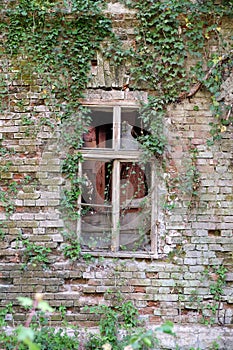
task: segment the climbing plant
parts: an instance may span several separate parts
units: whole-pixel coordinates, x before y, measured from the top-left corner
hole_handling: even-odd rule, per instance
[[[103,10],[106,5],[104,1],[85,1],[81,0],[61,1],[19,0],[5,3],[1,13],[2,19],[0,26],[0,32],[3,39],[0,50],[2,71],[0,89],[2,105],[2,110],[6,110],[11,106],[17,112],[27,112],[27,102],[30,98],[30,93],[35,93],[40,101],[46,108],[46,117],[40,117],[35,108],[23,117],[21,124],[26,137],[35,137],[44,125],[48,126],[52,132],[60,129],[60,142],[62,150],[66,150],[67,159],[62,166],[62,171],[70,182],[72,186],[64,191],[63,203],[66,209],[70,209],[74,212],[73,204],[78,194],[78,184],[74,176],[66,173],[72,169],[68,164],[73,156],[73,161],[79,161],[75,155],[68,155],[81,146],[81,136],[89,122],[87,111],[82,107],[79,101],[90,78],[90,67],[91,61],[96,55],[96,51],[100,49],[101,42],[108,37],[111,41],[112,33],[110,19],[103,15]],[[24,91],[19,102],[16,106],[11,93]],[[2,148],[2,156],[6,153],[7,146]],[[7,164],[3,163],[5,169]]]
[[[134,10],[137,21],[134,40],[129,47],[123,47],[119,38],[113,33],[111,19],[103,12],[108,2],[101,0],[72,0],[68,1],[56,0],[51,1],[41,0],[17,0],[13,1],[5,1],[1,13],[0,35],[3,39],[0,47],[2,72],[0,79],[0,94],[3,110],[13,103],[11,93],[15,88],[13,83],[19,86],[30,86],[32,91],[41,87],[37,92],[42,104],[47,108],[46,118],[39,117],[33,109],[22,121],[27,138],[35,125],[37,133],[42,125],[46,125],[53,130],[59,128],[60,132],[61,144],[66,150],[67,159],[77,151],[82,143],[82,133],[90,122],[88,111],[79,104],[90,79],[90,68],[91,60],[95,59],[97,51],[115,65],[124,65],[128,66],[129,83],[126,88],[149,91],[149,102],[142,106],[141,117],[149,133],[140,137],[144,152],[161,156],[166,148],[166,140],[164,136],[162,119],[169,103],[176,104],[187,98],[191,98],[200,88],[205,88],[211,96],[214,119],[211,126],[212,139],[208,141],[209,145],[220,138],[222,134],[232,122],[232,105],[219,99],[221,84],[230,75],[232,64],[231,38],[225,35],[223,25],[225,16],[232,16],[232,0],[209,1],[171,0],[156,1],[142,0],[119,0],[126,6]],[[72,176],[71,189],[65,190],[63,203],[74,212],[74,204],[80,189]],[[23,112],[27,111],[27,102],[28,96],[24,94],[14,109]]]
[[[142,136],[143,146],[144,151],[162,155],[166,149],[166,139],[164,135],[163,118],[167,111],[167,106],[171,104],[176,105],[186,99],[190,99],[201,89],[209,93],[211,102],[210,109],[214,117],[210,125],[210,139],[206,140],[209,147],[216,141],[220,140],[223,134],[232,123],[233,119],[232,112],[232,101],[228,101],[221,96],[222,85],[230,75],[232,71],[233,62],[232,40],[232,36],[224,30],[225,16],[232,17],[233,11],[233,1],[191,1],[183,0],[147,1],[121,0],[125,5],[135,10],[138,22],[135,32],[135,39],[131,49],[125,53],[125,59],[130,61],[129,70],[129,86],[136,89],[139,85],[150,91],[149,103],[143,109],[142,117],[152,135]],[[188,151],[187,156],[189,160],[184,173],[179,172],[169,180],[167,178],[168,197],[177,197],[177,193],[190,194],[188,208],[193,208],[198,197],[199,177],[196,165],[197,153]],[[118,52],[111,45],[109,54],[117,63]],[[194,149],[191,142],[190,150]],[[120,65],[122,60],[122,55],[120,55]],[[183,187],[181,192],[179,182]],[[166,206],[171,207],[170,201]],[[165,168],[169,167],[168,163]]]
[[[130,70],[131,83],[134,87],[143,86],[154,95],[152,113],[154,113],[153,109],[159,114],[164,111],[169,103],[177,103],[186,98],[191,98],[203,86],[211,95],[213,112],[215,119],[211,126],[212,141],[219,139],[226,126],[232,124],[232,104],[230,105],[218,100],[222,83],[231,74],[233,52],[231,49],[232,37],[227,37],[222,28],[225,16],[233,16],[233,1],[218,1],[210,0],[206,1],[174,0],[157,1],[131,0],[121,0],[124,4],[135,10],[138,21],[138,25],[135,31],[135,38],[134,45],[127,53],[127,59],[134,60]],[[114,52],[114,47],[111,47],[111,52]],[[213,143],[209,139],[209,144]]]

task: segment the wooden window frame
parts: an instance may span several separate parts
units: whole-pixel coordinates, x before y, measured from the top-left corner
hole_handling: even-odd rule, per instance
[[[120,203],[120,196],[119,192],[120,184],[120,162],[130,162],[139,161],[141,150],[125,150],[120,148],[121,136],[121,108],[127,107],[130,108],[139,108],[139,105],[134,102],[132,103],[120,101],[121,102],[105,102],[101,103],[100,102],[84,103],[82,104],[89,108],[101,108],[112,107],[113,113],[113,141],[112,148],[81,148],[80,151],[84,160],[95,160],[106,161],[113,160],[113,174],[112,172],[114,186],[112,192],[112,241],[111,250],[91,251],[92,256],[119,257],[147,258],[154,259],[158,258],[157,248],[157,226],[156,224],[158,216],[157,198],[158,194],[157,185],[158,181],[156,167],[156,159],[154,158],[150,160],[151,166],[151,188],[153,189],[151,193],[151,223],[150,244],[151,248],[150,251],[141,252],[133,251],[123,251],[119,250],[119,233]],[[77,224],[77,231],[78,239],[80,240],[82,227],[81,226],[81,219],[78,219]],[[81,217],[81,194],[78,200],[78,208]],[[82,176],[82,162],[79,165],[79,176]],[[89,250],[82,249],[82,254],[90,253]]]

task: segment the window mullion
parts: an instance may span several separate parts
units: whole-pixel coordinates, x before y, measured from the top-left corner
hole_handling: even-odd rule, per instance
[[[115,252],[119,250],[119,228],[120,208],[120,161],[116,160],[114,160],[113,165],[113,176],[112,197],[112,222],[113,226],[112,231],[112,246],[111,248],[113,252]]]
[[[120,145],[121,127],[121,107],[119,106],[115,106],[113,110],[113,149],[116,150],[120,150]]]

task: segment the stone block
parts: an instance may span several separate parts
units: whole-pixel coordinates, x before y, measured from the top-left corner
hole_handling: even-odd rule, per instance
[[[159,294],[167,294],[165,293],[169,294],[171,292],[171,288],[163,286],[164,287],[159,287],[159,292],[158,290]]]
[[[195,251],[190,251],[186,252],[186,258],[200,258],[202,256],[202,252],[201,251],[197,251],[197,250]]]
[[[131,285],[136,286],[150,286],[151,284],[151,280],[147,278],[143,279],[134,279],[132,278],[130,282]]]
[[[54,295],[54,299],[56,300],[60,300],[64,301],[65,304],[68,299],[68,301],[72,300],[70,301],[78,300],[80,296],[80,293],[79,292],[75,293],[70,293],[71,292],[67,293],[55,293]],[[46,295],[48,294],[47,292]]]
[[[156,294],[154,295],[158,294],[158,289],[159,285],[160,285],[162,284],[158,284],[157,286],[148,287],[147,286],[145,290],[147,294],[151,294],[149,295]]]
[[[185,258],[184,260],[184,264],[187,265],[197,265],[197,259],[195,258]]]
[[[174,294],[159,294],[158,296],[157,294],[157,299],[153,299],[155,300],[162,301],[178,301],[178,295]]]
[[[158,274],[158,278],[161,279],[167,279],[171,277],[171,273],[167,272],[159,272]]]
[[[24,220],[26,221],[20,220],[22,221],[17,221],[17,227],[24,228],[34,228],[38,227],[39,223],[38,222],[33,220],[32,221],[28,221]]]
[[[39,227],[44,227],[48,228],[55,227],[53,228],[63,227],[64,225],[64,224],[63,220],[59,220],[61,219],[57,220],[53,220],[49,221],[51,220],[40,221],[39,225],[41,226]]]
[[[93,271],[91,272],[84,272],[83,274],[83,278],[88,279],[92,279],[90,278],[94,279],[95,277],[95,272]],[[97,275],[96,277],[98,278]]]
[[[89,294],[96,293],[96,288],[98,287],[92,286],[83,286],[83,293]]]
[[[204,267],[201,265],[197,266],[191,266],[189,267],[189,271],[192,273],[198,273],[198,272],[202,273],[204,271]]]

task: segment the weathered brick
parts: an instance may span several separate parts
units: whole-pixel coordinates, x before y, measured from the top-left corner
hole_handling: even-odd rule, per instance
[[[60,136],[60,130],[52,129],[47,125],[41,125],[35,135],[26,136],[26,132],[35,131],[34,125],[23,125],[22,118],[31,118],[36,124],[42,118],[49,120],[55,110],[59,112],[59,107],[53,106],[52,99],[57,99],[54,92],[51,101],[44,103],[42,79],[36,79],[32,85],[14,77],[13,72],[8,72],[5,64],[2,74],[11,82],[9,93],[9,101],[0,117],[0,129],[1,147],[13,148],[15,152],[8,156],[12,163],[9,167],[9,172],[1,172],[2,186],[7,188],[7,182],[18,181],[19,189],[16,193],[11,193],[11,199],[15,206],[13,215],[6,215],[4,205],[0,209],[0,234],[2,238],[0,246],[0,269],[2,306],[11,301],[16,304],[16,298],[20,295],[33,297],[36,292],[41,292],[53,307],[63,306],[70,308],[67,314],[68,321],[83,326],[97,325],[99,317],[84,310],[86,305],[115,304],[120,292],[123,300],[132,300],[135,306],[139,309],[140,317],[150,324],[160,323],[168,318],[175,322],[199,323],[200,319],[199,308],[207,305],[213,299],[209,292],[210,284],[215,282],[202,272],[210,266],[226,265],[228,269],[219,312],[220,319],[229,324],[232,324],[232,279],[231,272],[233,245],[232,186],[232,125],[227,126],[229,131],[222,133],[222,139],[209,148],[205,142],[210,136],[210,122],[216,121],[209,107],[211,98],[205,89],[201,89],[190,99],[169,105],[163,121],[167,139],[167,145],[163,165],[156,159],[158,174],[155,181],[158,200],[155,217],[158,248],[158,260],[152,257],[144,251],[139,259],[132,251],[126,259],[127,252],[110,253],[90,251],[90,255],[96,255],[89,261],[84,261],[84,255],[72,263],[64,257],[63,250],[69,230],[64,219],[60,201],[66,180],[60,170],[63,159],[69,151],[63,148]],[[89,83],[86,93],[88,103],[133,106],[133,102],[146,101],[148,97],[147,86],[140,92],[135,90],[123,91],[125,67],[119,67],[117,74],[112,78],[110,65],[101,58],[97,68],[97,73]],[[114,19],[113,28],[126,46],[134,47],[134,30],[137,26],[133,12],[114,1],[108,4],[109,18]],[[26,265],[26,271],[22,270],[24,255],[20,238],[21,233],[32,242],[54,249],[49,255],[49,268],[45,271],[39,266]],[[197,167],[200,180],[196,201],[186,189],[187,184],[192,191],[192,173],[189,180],[189,166]],[[198,335],[199,343],[189,344],[184,348],[203,347],[200,329],[196,333],[192,329],[184,339],[190,340],[194,333]],[[232,22],[224,19],[220,29],[232,37]],[[189,150],[191,145],[197,147],[197,164],[193,164]],[[172,210],[164,210],[164,203],[167,199],[176,205]],[[61,315],[54,313],[51,321],[60,325],[62,320]],[[24,178],[29,175],[35,179],[35,183],[23,184]],[[18,311],[16,318],[25,322],[25,315]],[[201,306],[196,302],[191,303],[190,298],[203,300]],[[76,221],[71,226],[76,237]],[[191,198],[194,203],[193,208],[189,208]],[[21,100],[22,107],[14,105]],[[187,59],[188,70],[192,63]],[[207,45],[216,45],[209,40]],[[169,181],[174,179],[175,187]],[[210,317],[212,310],[207,309]],[[209,332],[206,339],[210,339]],[[217,52],[213,46],[212,51]]]
[[[151,281],[152,280],[148,279],[144,278],[146,279],[131,279],[130,282],[131,285],[142,286],[149,286],[151,285]]]

